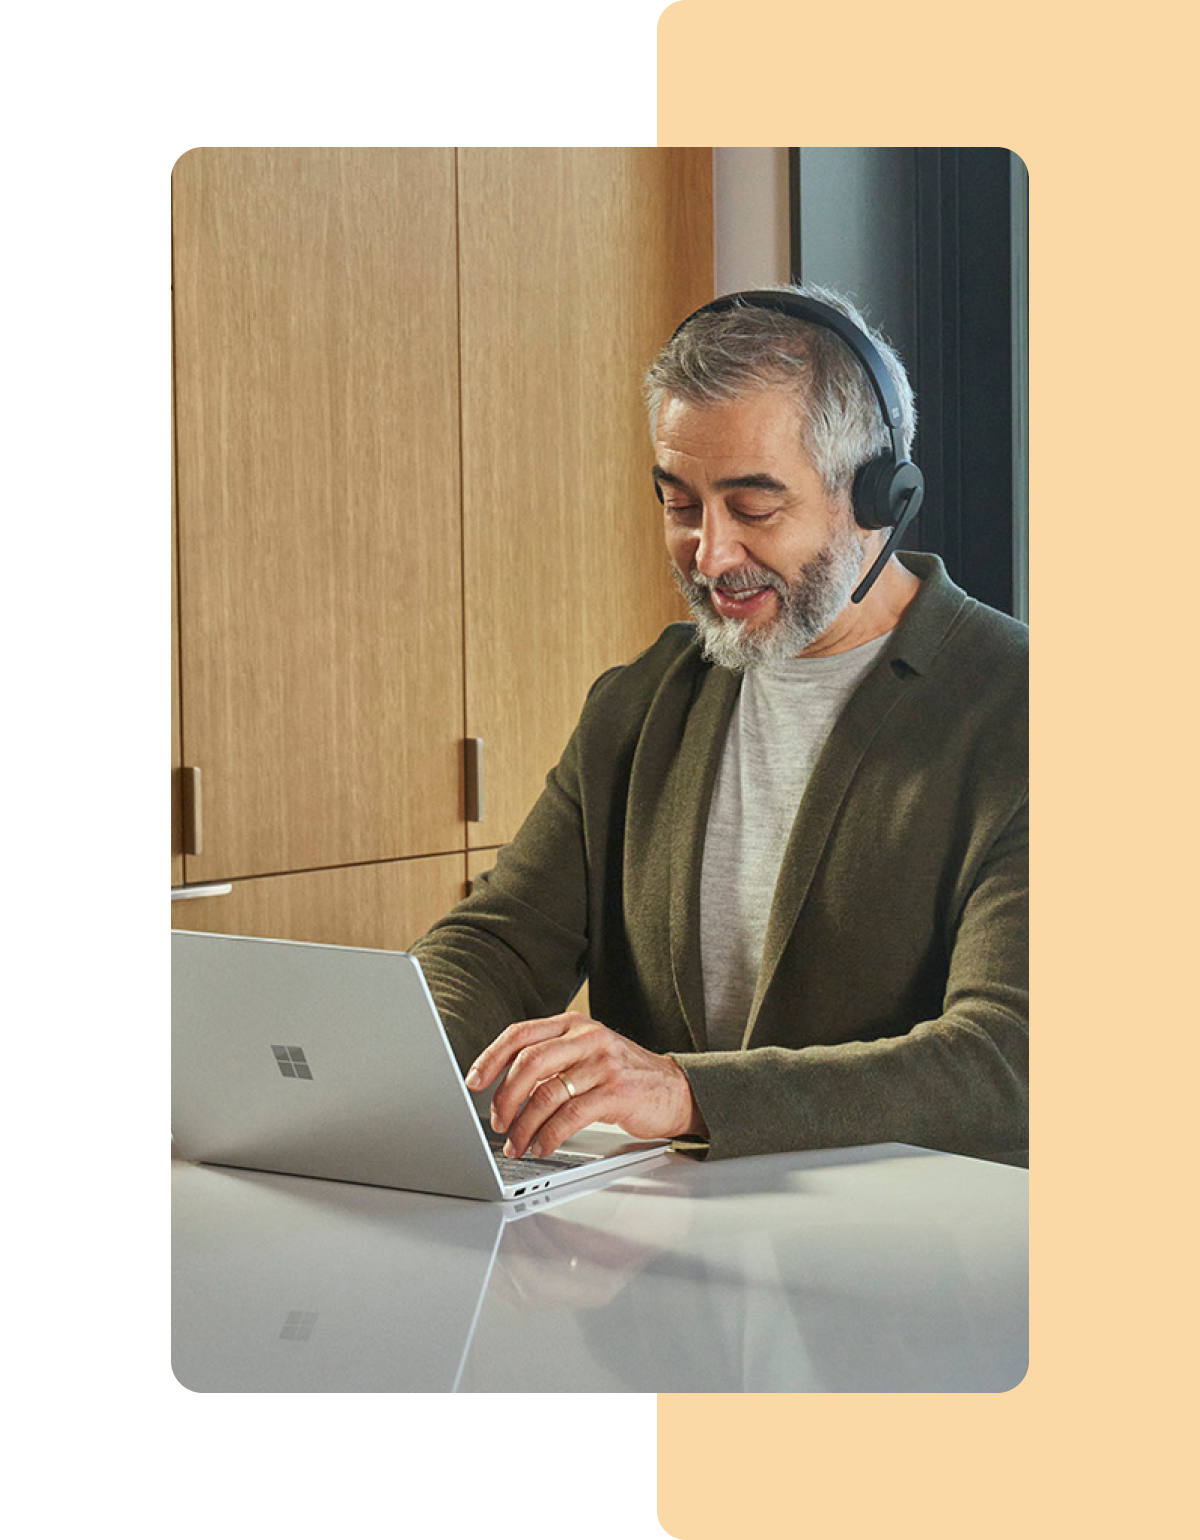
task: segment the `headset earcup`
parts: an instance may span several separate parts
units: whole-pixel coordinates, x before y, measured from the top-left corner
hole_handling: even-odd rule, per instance
[[[910,500],[910,494],[924,489],[923,476],[919,468],[910,460],[894,462],[890,456],[881,456],[864,464],[856,473],[852,490],[852,501],[855,518],[860,527],[871,530],[894,526]]]
[[[890,456],[882,456],[867,462],[860,467],[855,476],[852,491],[852,502],[855,518],[860,527],[870,530],[891,526],[892,520],[890,515],[891,503],[889,489],[896,465]]]

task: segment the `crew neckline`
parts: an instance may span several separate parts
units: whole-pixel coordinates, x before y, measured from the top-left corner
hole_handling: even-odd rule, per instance
[[[751,672],[761,677],[774,680],[792,680],[821,673],[851,672],[874,661],[894,634],[894,629],[846,651],[827,655],[808,657],[799,655],[780,661],[760,664]]]

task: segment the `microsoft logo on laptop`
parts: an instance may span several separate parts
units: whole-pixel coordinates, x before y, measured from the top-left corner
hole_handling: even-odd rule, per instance
[[[294,1046],[272,1045],[272,1051],[281,1074],[286,1077],[311,1080],[313,1076],[302,1049]]]
[[[318,1318],[318,1312],[304,1311],[289,1311],[279,1337],[285,1340],[308,1341]]]

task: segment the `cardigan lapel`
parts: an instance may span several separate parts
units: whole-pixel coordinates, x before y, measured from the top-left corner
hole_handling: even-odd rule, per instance
[[[718,666],[706,668],[686,721],[673,776],[670,804],[672,813],[669,914],[671,963],[674,984],[686,1025],[697,1051],[707,1050],[700,938],[700,903],[701,869],[709,808],[731,716],[741,685],[740,676]]]

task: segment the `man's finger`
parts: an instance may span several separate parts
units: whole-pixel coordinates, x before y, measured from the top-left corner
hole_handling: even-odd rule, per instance
[[[492,1083],[522,1048],[536,1041],[542,1041],[563,1034],[565,1018],[558,1016],[514,1023],[504,1030],[478,1057],[467,1073],[466,1082],[469,1089],[478,1090]]]
[[[537,1156],[552,1154],[567,1139],[604,1115],[607,1100],[602,1091],[598,1089],[565,1099],[551,1113],[535,1109],[529,1126],[523,1127],[526,1115],[524,1110],[510,1131],[504,1152],[518,1158],[526,1154]],[[537,1092],[527,1105],[527,1110],[536,1098]]]
[[[569,1074],[577,1090],[586,1088],[596,1083],[598,1075],[585,1071],[588,1056],[579,1037],[565,1033],[558,1038],[524,1045],[510,1064],[507,1077],[495,1094],[492,1105],[493,1127],[500,1131],[516,1117],[525,1101],[534,1094],[539,1085],[564,1073]]]

